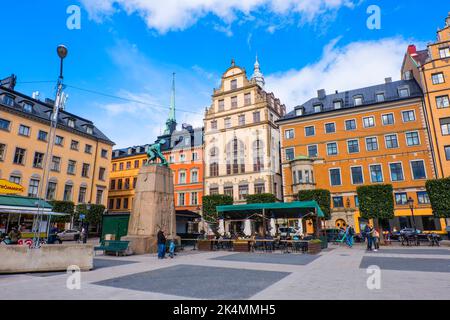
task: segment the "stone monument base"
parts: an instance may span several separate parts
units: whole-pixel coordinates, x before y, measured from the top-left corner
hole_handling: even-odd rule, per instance
[[[130,241],[129,246],[130,249],[132,250],[133,254],[141,254],[156,253],[157,251],[157,240],[156,236],[136,235],[129,235],[121,237],[121,241]]]

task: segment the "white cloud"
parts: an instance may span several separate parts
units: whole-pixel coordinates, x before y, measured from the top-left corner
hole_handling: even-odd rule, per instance
[[[291,70],[270,75],[266,77],[266,86],[271,91],[291,110],[294,106],[299,105],[316,96],[319,89],[326,89],[327,93],[333,93],[337,90],[342,91],[383,83],[386,77],[391,77],[395,80],[400,78],[400,69],[407,46],[412,42],[400,37],[396,37],[372,41],[364,41],[351,43],[342,47],[337,46],[339,39],[335,39],[324,48],[322,56],[319,61],[308,65],[298,70]]]
[[[104,18],[112,15],[118,11],[123,10],[128,14],[138,14],[145,22],[149,28],[155,29],[161,33],[165,33],[173,30],[183,30],[191,26],[204,17],[211,14],[217,17],[228,25],[237,20],[239,15],[244,16],[249,16],[254,12],[261,10],[278,15],[286,15],[295,14],[300,15],[301,20],[310,22],[319,16],[328,12],[337,10],[342,7],[353,8],[356,0],[226,0],[167,0],[163,1],[157,0],[80,0],[93,20],[100,21]]]

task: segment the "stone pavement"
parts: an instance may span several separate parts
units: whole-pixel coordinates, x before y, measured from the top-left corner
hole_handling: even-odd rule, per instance
[[[331,245],[329,249],[316,256],[297,254],[262,253],[204,252],[187,250],[179,254],[173,259],[158,260],[155,255],[130,256],[126,257],[97,256],[95,260],[95,270],[81,273],[81,288],[77,290],[67,289],[66,282],[69,275],[65,272],[55,273],[0,275],[0,289],[3,299],[256,299],[269,300],[292,299],[298,300],[309,299],[450,299],[450,249],[425,247],[405,248],[401,247],[383,248],[379,251],[368,253],[360,245],[351,249]],[[381,269],[380,276],[380,289],[368,290],[367,281],[372,275],[366,272],[368,266],[377,266]]]

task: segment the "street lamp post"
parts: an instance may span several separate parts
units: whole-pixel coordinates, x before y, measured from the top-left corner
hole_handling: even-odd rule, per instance
[[[414,215],[414,201],[410,196],[407,201],[408,204],[411,211],[412,220],[413,224],[414,231],[416,231],[416,227]]]
[[[64,45],[59,45],[57,48],[57,53],[60,60],[60,71],[57,83],[56,97],[50,120],[50,128],[49,137],[47,143],[47,151],[44,158],[43,169],[43,179],[40,188],[37,214],[33,232],[33,248],[40,248],[40,227],[43,215],[41,211],[41,199],[47,200],[47,196],[46,193],[49,176],[50,166],[52,156],[55,137],[60,107],[63,99],[63,92],[64,88],[63,79],[63,60],[67,57],[68,51]]]

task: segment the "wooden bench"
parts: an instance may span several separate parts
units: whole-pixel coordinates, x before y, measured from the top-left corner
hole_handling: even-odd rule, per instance
[[[128,248],[129,241],[108,240],[103,240],[100,246],[98,246],[94,247],[94,252],[99,251],[104,251],[105,255],[108,252],[115,252],[117,257],[121,252],[123,254]]]

